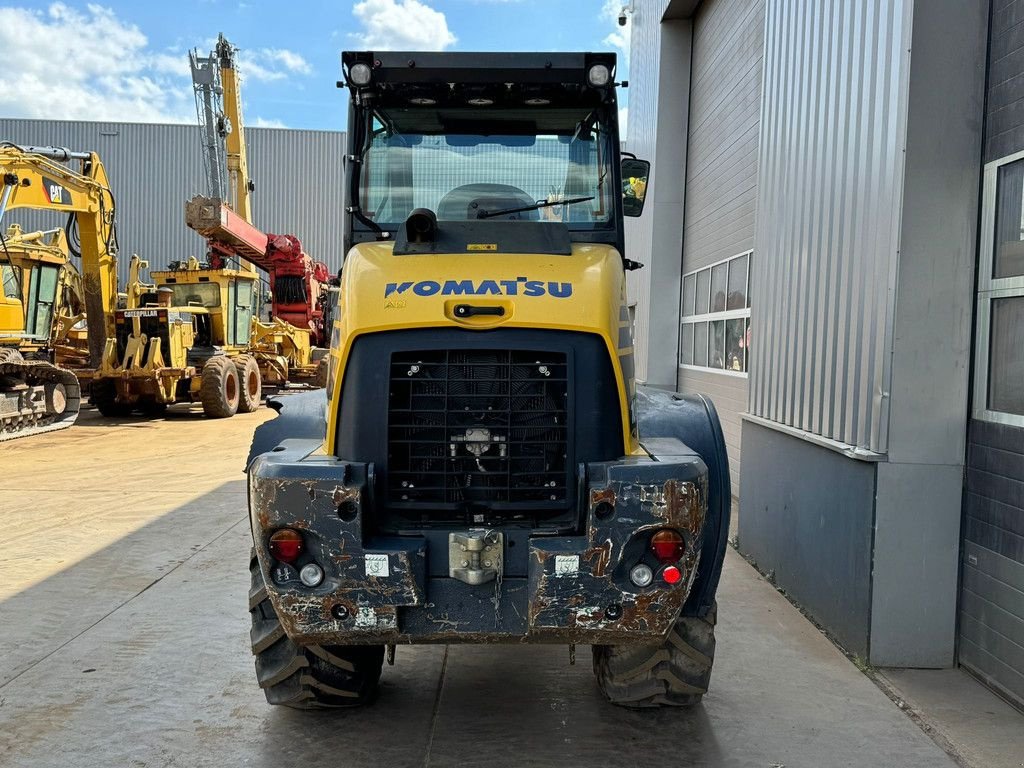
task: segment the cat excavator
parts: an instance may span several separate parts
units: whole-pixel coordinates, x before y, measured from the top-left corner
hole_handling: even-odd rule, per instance
[[[98,366],[107,336],[113,332],[113,315],[117,300],[115,203],[104,168],[97,154],[50,147],[22,147],[4,143],[0,148],[0,274],[4,290],[0,299],[0,441],[66,428],[72,426],[80,411],[81,387],[75,373],[52,362],[57,348],[67,349],[67,334],[75,319],[86,319],[88,350],[80,350],[90,367]],[[16,224],[3,229],[3,215],[17,209],[46,210],[68,215],[66,227],[43,232],[23,232]],[[76,270],[69,255],[81,255],[81,270]]]

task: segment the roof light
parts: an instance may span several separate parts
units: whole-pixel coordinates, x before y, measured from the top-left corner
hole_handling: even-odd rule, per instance
[[[536,106],[546,105],[550,104],[550,100],[545,98],[535,97],[526,99],[524,103],[527,105]]]
[[[434,105],[437,103],[435,99],[426,97],[416,97],[408,99],[410,103],[415,105],[426,106]]]
[[[604,87],[610,82],[611,74],[607,65],[603,64],[595,64],[590,67],[588,71],[588,81],[591,86],[598,87]]]
[[[489,98],[478,97],[476,98],[467,99],[467,103],[474,106],[488,106],[493,105],[494,100]]]
[[[349,72],[349,80],[357,86],[365,86],[370,83],[372,75],[371,67],[367,64],[362,62],[358,62],[350,67]]]

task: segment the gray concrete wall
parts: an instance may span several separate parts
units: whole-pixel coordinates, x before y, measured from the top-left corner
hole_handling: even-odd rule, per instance
[[[896,311],[887,345],[891,350],[887,462],[879,465],[871,646],[871,661],[886,666],[948,666],[954,663],[961,501],[968,407],[970,349],[982,142],[988,13],[987,2],[964,3],[959,0],[933,0],[914,12],[896,297]]]
[[[184,203],[195,194],[207,194],[198,126],[14,119],[0,119],[0,140],[29,145],[56,145],[80,151],[97,151],[106,167],[117,204],[118,232],[120,244],[119,279],[126,282],[129,256],[136,252],[156,269],[165,267],[169,261],[205,254],[203,241],[184,224]],[[267,231],[299,235],[307,252],[336,271],[341,265],[342,186],[341,182],[344,132],[246,128],[250,174],[257,186],[253,198],[254,223]],[[11,212],[4,218],[5,225],[14,221],[32,229],[63,227],[65,217],[45,213]]]
[[[740,492],[745,503],[739,519],[738,548],[847,649],[867,659],[869,647],[871,594],[873,500],[875,489],[875,465],[869,462],[853,461],[834,451],[747,420],[742,426],[746,454]]]

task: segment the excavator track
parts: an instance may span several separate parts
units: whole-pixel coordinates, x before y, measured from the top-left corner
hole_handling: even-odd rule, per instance
[[[67,428],[74,424],[80,411],[81,389],[77,377],[71,372],[44,361],[24,361],[18,356],[0,355],[0,442],[4,441]]]

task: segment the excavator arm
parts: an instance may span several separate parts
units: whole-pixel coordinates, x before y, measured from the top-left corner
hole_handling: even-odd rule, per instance
[[[114,334],[114,313],[117,297],[115,206],[105,170],[97,154],[92,152],[73,152],[59,148],[4,145],[0,149],[0,172],[2,179],[0,190],[0,225],[7,210],[20,209],[49,210],[68,213],[77,228],[80,245],[81,272],[89,334],[90,365],[97,368],[101,359],[106,338]],[[77,163],[77,170],[64,163]]]

